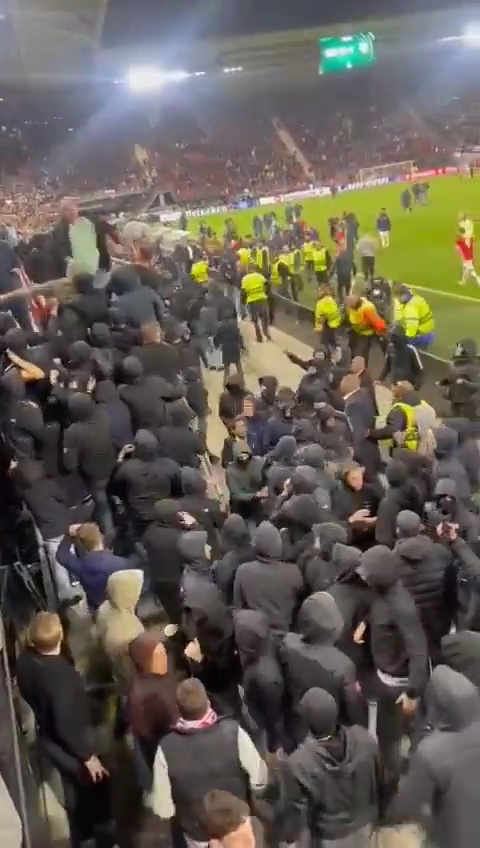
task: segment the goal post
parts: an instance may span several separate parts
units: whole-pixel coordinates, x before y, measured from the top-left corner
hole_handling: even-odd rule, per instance
[[[396,162],[365,168],[359,169],[359,180],[363,182],[374,179],[406,177],[415,173],[416,167],[414,160],[405,160],[407,161]]]

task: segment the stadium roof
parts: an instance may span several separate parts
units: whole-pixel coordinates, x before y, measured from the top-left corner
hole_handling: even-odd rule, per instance
[[[32,84],[45,84],[67,82],[85,70],[92,56],[98,52],[108,0],[6,0],[6,12],[2,17],[2,24],[7,30],[3,38],[3,43],[11,33],[15,43],[15,62],[7,67],[0,61],[0,74],[3,79],[25,81]]]
[[[144,46],[102,50],[101,45],[102,31],[109,0],[6,0],[8,24],[15,42],[15,62],[0,63],[0,77],[19,80],[38,85],[94,80],[97,72],[103,80],[123,75],[128,65],[145,62],[192,71],[217,71],[227,67],[243,67],[241,84],[247,84],[252,74],[264,77],[266,83],[287,69],[289,82],[304,81],[307,74],[315,74],[318,61],[317,39],[323,36],[350,33],[357,31],[373,31],[377,37],[379,52],[393,52],[457,33],[459,21],[469,21],[474,15],[471,5],[445,11],[422,13],[383,20],[371,20],[311,29],[210,40],[184,41],[180,32],[174,43],[159,44],[157,48],[148,47],[148,58]]]

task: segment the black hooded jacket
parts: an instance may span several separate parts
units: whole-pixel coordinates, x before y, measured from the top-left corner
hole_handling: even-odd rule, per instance
[[[334,559],[333,552],[339,542],[341,549],[345,548],[346,551],[353,551],[357,549],[346,547],[347,533],[344,527],[338,524],[327,522],[313,527],[313,542],[301,555],[298,562],[299,567],[302,573],[308,594],[327,590],[335,581],[344,568]]]
[[[362,555],[358,571],[369,586],[374,590],[373,600],[368,619],[371,651],[374,664],[378,670],[395,678],[407,680],[404,691],[411,697],[416,697],[421,694],[427,681],[428,667],[428,650],[426,638],[414,600],[399,579],[394,553],[384,546],[377,545]]]
[[[225,519],[225,515],[222,511],[218,500],[208,497],[207,492],[207,483],[200,471],[195,468],[185,467],[181,469],[181,484],[183,496],[180,500],[180,509],[194,517],[200,527],[207,531],[208,542],[215,558],[219,552],[218,532],[221,528]]]
[[[178,503],[170,499],[165,499],[155,503],[155,520],[149,524],[142,537],[142,542],[147,553],[148,571],[153,587],[158,583],[173,583],[179,585],[183,567],[183,560],[179,550],[179,544],[183,529],[179,514]]]
[[[72,423],[64,432],[63,466],[68,473],[79,471],[86,480],[93,481],[105,481],[109,479],[115,464],[116,454],[111,439],[109,423],[107,416],[101,409],[96,409],[93,401],[88,395],[77,393],[69,399],[68,408]]]
[[[133,266],[123,266],[112,272],[108,286],[108,290],[117,296],[116,305],[125,313],[128,322],[133,326],[139,327],[143,324],[162,320],[165,310],[164,304],[157,292],[148,287],[141,284],[139,277]]]
[[[445,548],[423,535],[417,535],[410,538],[399,538],[393,550],[399,577],[404,587],[409,591],[415,602],[428,643],[431,657],[437,658],[441,639],[449,630],[455,615],[455,575],[451,568],[451,557]]]
[[[106,379],[98,383],[95,388],[94,395],[95,401],[99,409],[103,410],[108,420],[110,433],[113,446],[117,452],[127,445],[133,443],[133,430],[130,412],[128,407],[120,398],[117,389],[112,381]]]
[[[158,439],[160,455],[172,457],[181,467],[188,466],[194,469],[199,469],[201,456],[206,450],[206,444],[204,436],[200,433],[192,430],[189,426],[195,416],[189,406],[183,400],[170,403],[168,411],[170,423],[158,429],[156,433]]]
[[[388,345],[383,367],[378,379],[382,382],[388,377],[393,385],[400,381],[409,381],[415,390],[420,390],[423,379],[423,366],[419,353],[413,345],[409,344],[404,328],[400,325],[396,325],[392,330],[390,344]]]
[[[280,811],[280,839],[290,844],[298,840],[306,820],[313,846],[341,843],[354,844],[354,835],[369,825],[375,826],[378,814],[378,751],[376,742],[362,726],[344,727],[339,725],[335,701],[328,693],[318,688],[313,688],[302,698],[301,713],[308,730],[306,738],[288,759],[283,770],[284,802],[283,817]]]
[[[392,459],[386,467],[386,476],[390,487],[380,503],[377,514],[377,520],[375,528],[375,539],[377,544],[392,548],[396,540],[396,522],[398,514],[402,511],[407,510],[414,512],[420,516],[423,514],[423,502],[420,494],[413,482],[409,479],[406,466],[401,462]]]
[[[283,666],[292,715],[294,737],[298,743],[303,738],[307,730],[301,719],[299,708],[302,697],[311,687],[319,687],[329,692],[337,703],[341,722],[350,724],[363,723],[363,701],[356,687],[356,674],[353,662],[334,645],[343,631],[343,620],[333,599],[328,593],[318,592],[308,598],[301,606],[297,622],[299,633],[288,633],[280,648],[280,659]]]
[[[255,556],[248,527],[244,519],[239,515],[233,513],[225,520],[221,532],[220,544],[222,555],[214,565],[213,571],[215,581],[221,592],[226,603],[231,606],[233,602],[233,590],[236,573],[239,566],[244,562],[251,562]]]
[[[169,418],[165,400],[168,395],[169,387],[161,378],[157,377],[144,375],[142,365],[136,357],[129,356],[123,361],[122,370],[125,383],[119,387],[119,395],[121,399],[129,408],[135,433],[140,429],[147,429],[154,430],[168,423]]]
[[[284,688],[283,676],[271,638],[268,621],[265,615],[259,611],[251,610],[243,610],[236,613],[234,621],[235,640],[242,668],[242,683],[244,691],[244,701],[249,713],[257,728],[266,731],[269,751],[273,754],[280,745],[279,729],[282,719]]]
[[[443,848],[472,848],[476,843],[480,829],[480,786],[478,779],[480,764],[480,697],[477,689],[467,678],[447,667],[440,665],[434,670],[426,691],[427,716],[433,727],[433,732],[421,741],[410,762],[407,775],[401,780],[399,789],[387,814],[387,823],[415,822],[425,829],[431,844]]]
[[[180,490],[180,468],[175,461],[167,457],[159,457],[158,452],[158,443],[156,437],[148,431],[139,429],[134,440],[134,453],[131,457],[124,460],[116,471],[114,477],[114,484],[119,495],[127,505],[132,519],[142,525],[155,519],[155,504],[165,498],[170,498],[175,490]]]
[[[235,610],[248,609],[259,610],[267,616],[272,633],[285,634],[290,630],[297,610],[303,589],[303,581],[296,563],[287,563],[281,560],[282,550],[282,542],[279,531],[269,522],[262,522],[255,532],[254,539],[255,560],[240,565],[235,576],[233,603]]]

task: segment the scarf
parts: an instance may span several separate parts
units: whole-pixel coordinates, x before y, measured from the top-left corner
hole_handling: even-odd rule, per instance
[[[196,720],[187,720],[181,717],[180,717],[175,726],[176,729],[184,731],[202,729],[210,727],[217,722],[217,715],[210,705],[203,718]]]

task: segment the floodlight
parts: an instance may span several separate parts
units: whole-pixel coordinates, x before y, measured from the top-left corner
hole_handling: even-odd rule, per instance
[[[480,47],[480,24],[470,24],[464,31],[462,40],[467,44],[471,46],[476,46]]]
[[[158,68],[154,66],[134,66],[129,69],[126,76],[126,82],[131,91],[137,93],[155,91],[161,88],[165,80],[165,74]]]

